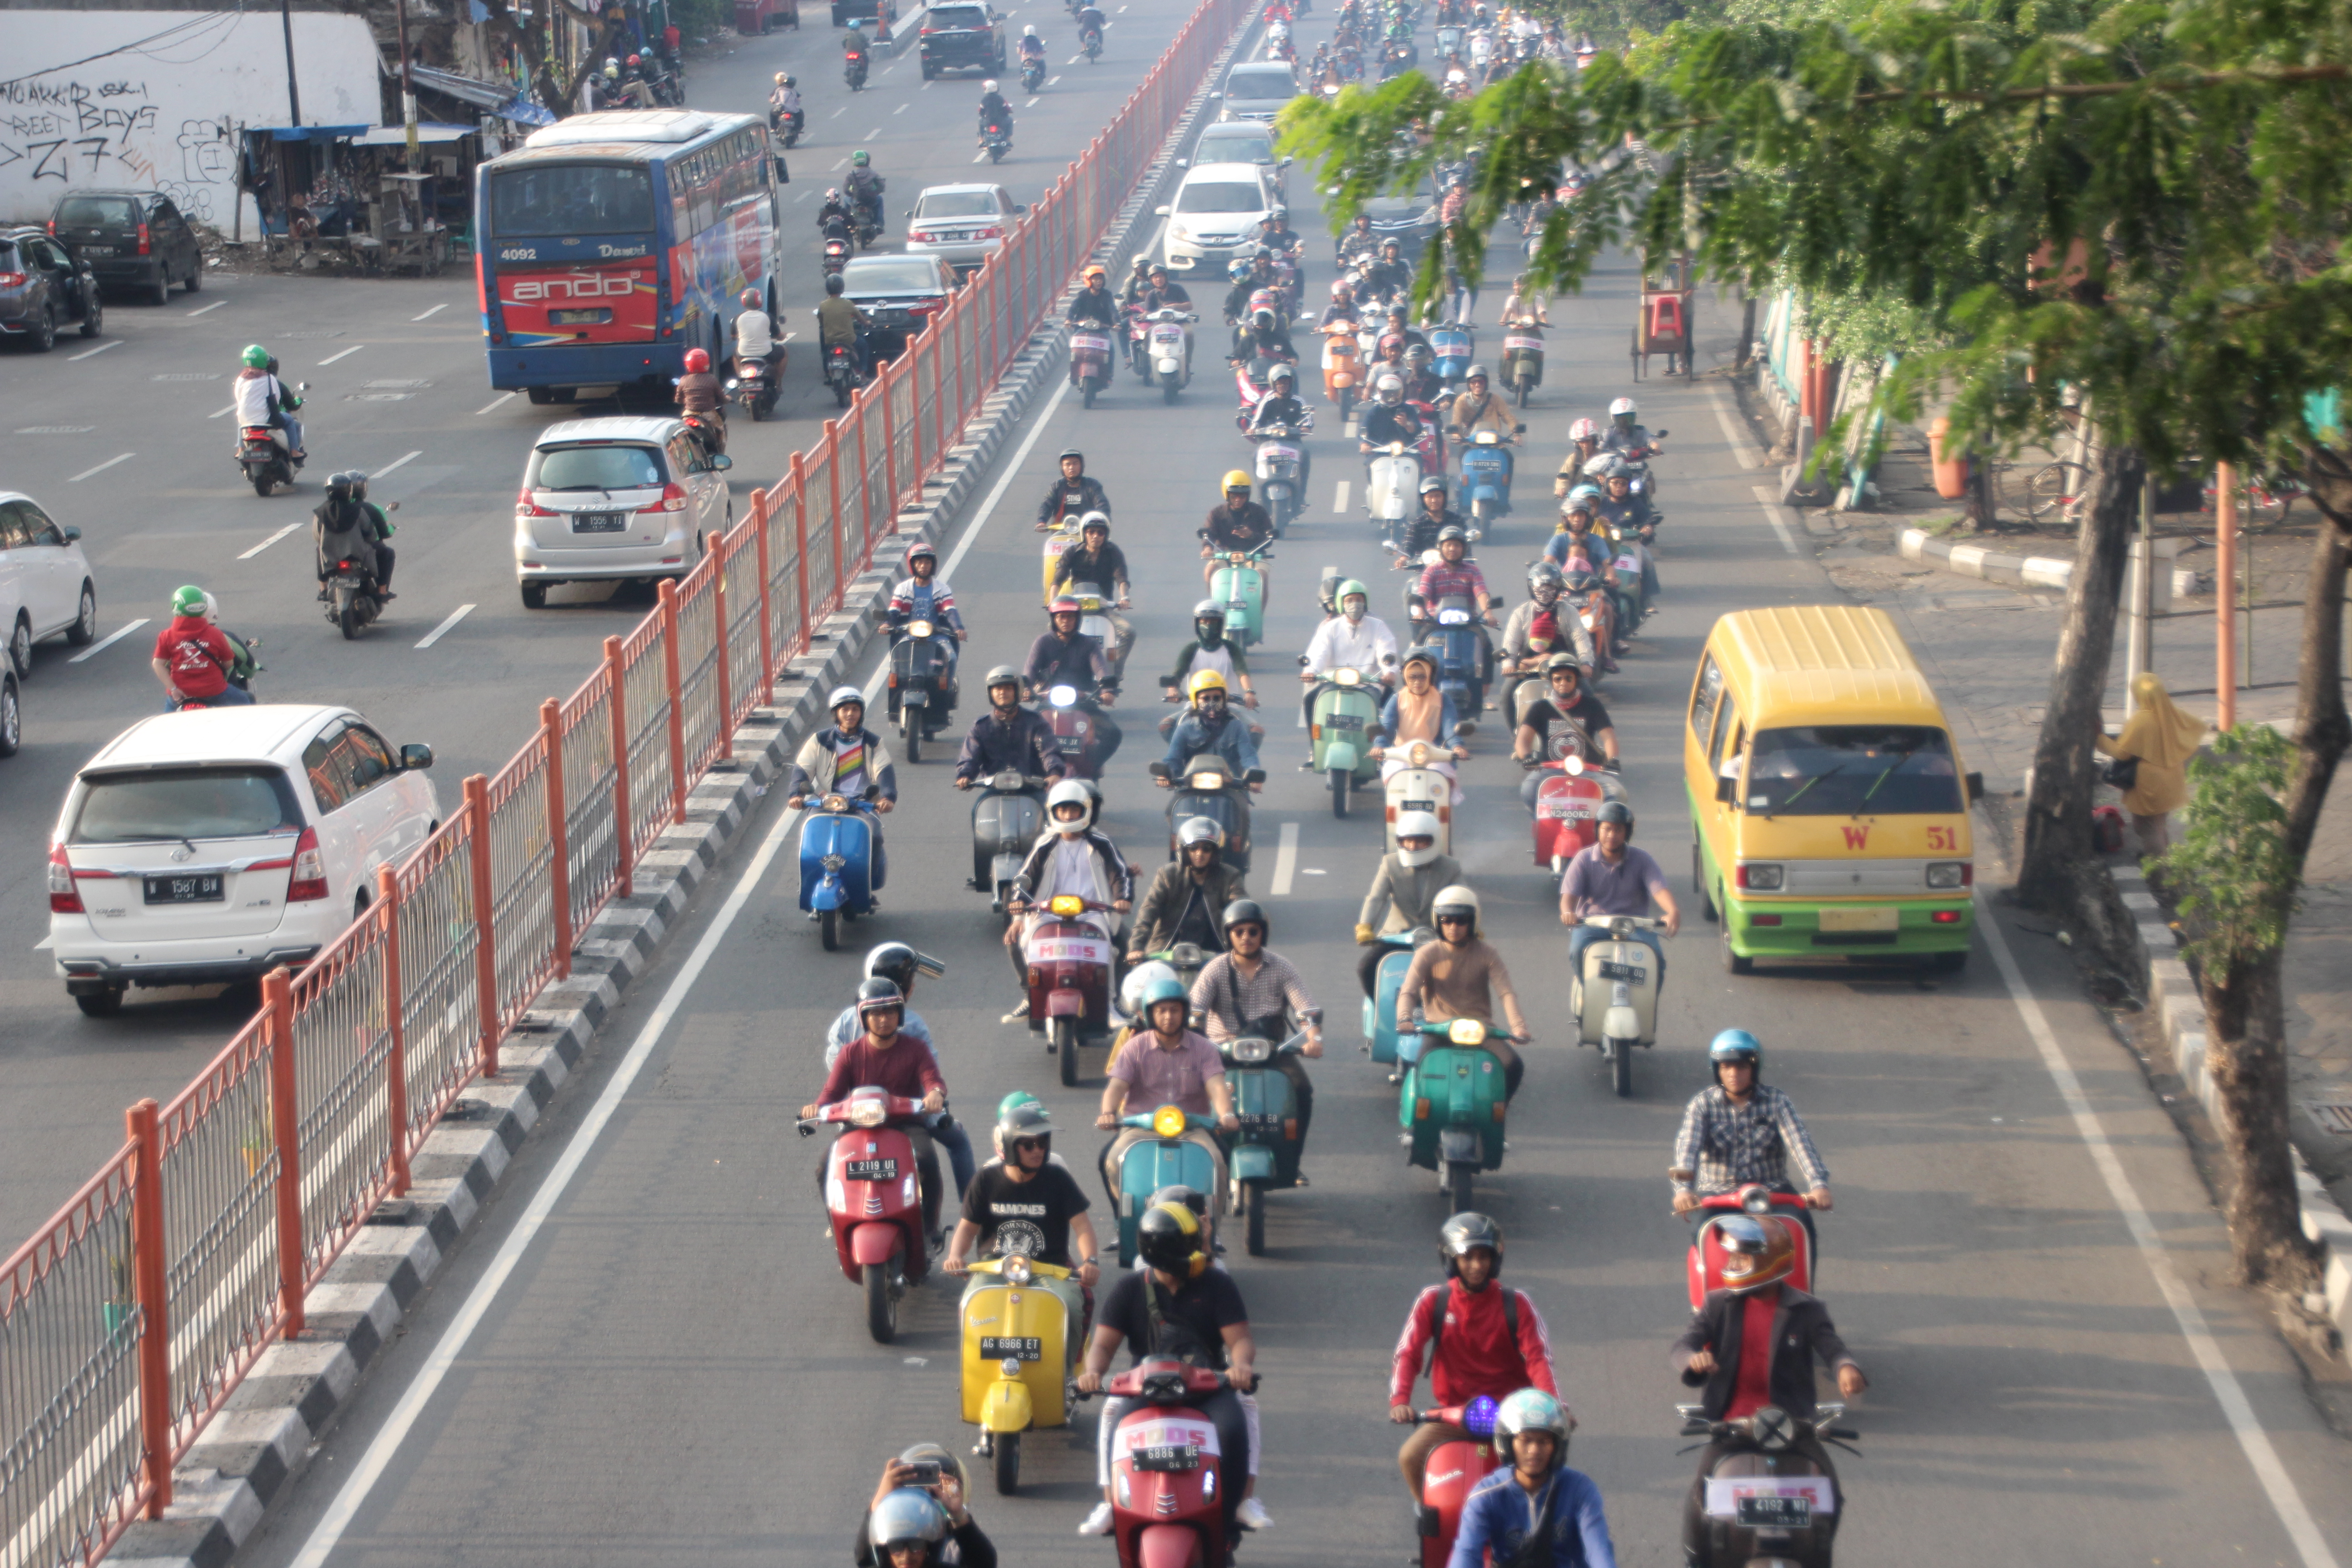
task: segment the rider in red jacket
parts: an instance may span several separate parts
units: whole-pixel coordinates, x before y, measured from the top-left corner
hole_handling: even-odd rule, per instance
[[[1441,1229],[1440,1255],[1449,1279],[1425,1289],[1415,1300],[1396,1345],[1391,1369],[1391,1419],[1402,1425],[1414,1422],[1412,1391],[1423,1365],[1423,1350],[1435,1343],[1427,1359],[1430,1380],[1438,1407],[1458,1407],[1483,1394],[1497,1400],[1529,1385],[1558,1396],[1547,1330],[1530,1297],[1498,1284],[1505,1244],[1499,1226],[1481,1214],[1454,1215]],[[1418,1503],[1427,1460],[1441,1444],[1468,1438],[1464,1429],[1443,1422],[1418,1426],[1399,1452],[1400,1469]]]

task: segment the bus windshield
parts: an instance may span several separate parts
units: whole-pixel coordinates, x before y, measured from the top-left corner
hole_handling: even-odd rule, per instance
[[[649,233],[656,226],[651,172],[643,164],[547,163],[494,172],[491,180],[491,218],[494,238],[513,238]]]
[[[1958,813],[1964,810],[1960,784],[1945,732],[1933,727],[1895,725],[1799,727],[1764,730],[1755,735],[1746,795],[1746,810],[1762,816],[1864,816]]]

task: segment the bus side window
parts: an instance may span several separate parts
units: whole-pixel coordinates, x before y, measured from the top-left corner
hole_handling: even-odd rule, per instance
[[[1717,706],[1720,698],[1724,681],[1723,670],[1710,654],[1705,657],[1696,685],[1690,717],[1691,731],[1703,748],[1706,745],[1710,737]]]
[[[1738,724],[1735,701],[1727,694],[1723,696],[1717,707],[1717,721],[1707,754],[1710,773],[1718,777],[1722,776],[1727,755],[1736,773],[1739,747],[1736,734]],[[1731,742],[1727,750],[1727,739]]]

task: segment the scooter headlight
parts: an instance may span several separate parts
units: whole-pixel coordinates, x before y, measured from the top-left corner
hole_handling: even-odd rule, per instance
[[[1016,1256],[1006,1260],[1002,1269],[1002,1276],[1012,1284],[1024,1285],[1029,1284],[1033,1277],[1033,1269],[1025,1258]]]
[[[859,1100],[853,1104],[846,1114],[846,1120],[854,1126],[869,1129],[881,1125],[887,1118],[887,1109],[883,1100],[877,1097]]]
[[[823,805],[825,811],[833,813],[841,813],[847,809],[847,799],[839,794],[830,794],[824,797]]]
[[[1192,775],[1190,782],[1192,789],[1213,792],[1222,788],[1225,781],[1223,774],[1212,771],[1206,771]]]
[[[1465,1047],[1481,1046],[1486,1037],[1486,1026],[1475,1018],[1457,1018],[1449,1025],[1447,1037],[1452,1044]]]
[[[1332,671],[1331,679],[1337,684],[1342,686],[1353,686],[1360,683],[1362,677],[1360,671],[1350,667],[1342,667]]]
[[[1244,1063],[1262,1063],[1268,1059],[1272,1047],[1266,1039],[1256,1037],[1235,1039],[1231,1047],[1231,1054],[1235,1061]]]
[[[1071,895],[1059,895],[1052,898],[1048,903],[1049,911],[1061,919],[1075,919],[1084,914],[1084,901],[1081,897]]]
[[[1411,765],[1416,769],[1427,766],[1431,750],[1426,742],[1417,741],[1412,744],[1409,758]]]
[[[930,637],[933,634],[933,624],[927,620],[917,620],[909,623],[908,629],[908,635],[914,638],[922,639]]]
[[[1066,708],[1075,704],[1077,695],[1075,687],[1067,685],[1058,685],[1049,689],[1049,701],[1055,707]]]
[[[1152,1131],[1160,1139],[1173,1139],[1181,1137],[1187,1129],[1187,1117],[1185,1111],[1179,1106],[1169,1105],[1159,1108],[1152,1116]]]

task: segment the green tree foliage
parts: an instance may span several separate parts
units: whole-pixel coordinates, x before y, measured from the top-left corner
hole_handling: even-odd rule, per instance
[[[2283,946],[2290,917],[2298,905],[2300,868],[2288,845],[2285,804],[2296,755],[2293,743],[2268,726],[2240,725],[2218,736],[2211,749],[2191,758],[2187,770],[2191,790],[2181,840],[2154,866],[2179,894],[2178,908],[2188,931],[2183,949],[2215,984],[2224,986],[2267,952]]]

